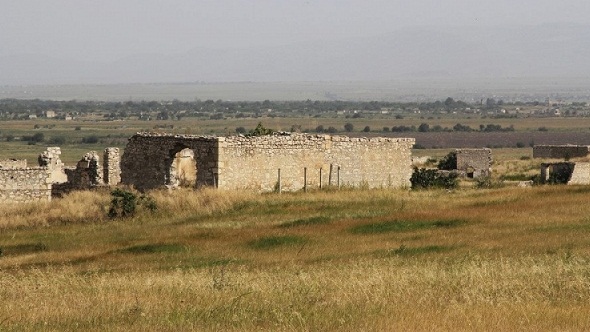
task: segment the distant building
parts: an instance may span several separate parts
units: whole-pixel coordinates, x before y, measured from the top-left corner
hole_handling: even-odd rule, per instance
[[[45,113],[46,118],[54,118],[56,115],[55,111],[51,110],[47,110]]]

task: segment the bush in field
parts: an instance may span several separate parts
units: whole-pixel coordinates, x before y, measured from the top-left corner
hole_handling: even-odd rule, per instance
[[[452,189],[457,187],[458,183],[457,174],[453,173],[446,174],[442,174],[439,170],[433,169],[418,168],[414,168],[410,181],[413,189],[420,189],[437,188]]]
[[[265,128],[262,124],[263,123],[259,122],[256,128],[250,131],[249,135],[252,136],[261,136],[270,135],[274,133],[274,130],[269,128]]]
[[[457,169],[457,159],[456,152],[452,151],[454,152],[451,152],[441,159],[437,166],[438,169],[443,170],[453,170]]]
[[[66,143],[66,138],[63,136],[54,136],[49,139],[49,143],[52,144],[58,145],[62,145]]]
[[[99,139],[98,136],[94,135],[90,135],[92,136],[83,137],[82,139],[82,143],[91,144],[93,144],[98,143]]]
[[[155,211],[157,208],[155,201],[149,197],[142,195],[138,197],[135,193],[117,188],[111,192],[111,200],[108,215],[111,218],[119,218],[132,217],[136,212],[138,206],[141,205],[145,206],[150,211]]]

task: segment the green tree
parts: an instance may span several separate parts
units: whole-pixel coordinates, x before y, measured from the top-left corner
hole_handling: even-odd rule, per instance
[[[418,130],[420,132],[428,132],[430,130],[430,126],[428,124],[424,123],[423,123],[419,125]]]
[[[34,142],[43,142],[45,138],[43,133],[37,133],[33,135],[31,139]]]
[[[354,129],[354,127],[352,123],[346,123],[344,126],[345,131],[348,132],[352,132]]]

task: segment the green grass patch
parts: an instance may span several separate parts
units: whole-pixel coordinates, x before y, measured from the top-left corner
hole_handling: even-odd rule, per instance
[[[279,225],[279,227],[284,228],[288,228],[302,226],[316,225],[321,224],[325,224],[329,223],[331,219],[329,217],[321,216],[317,216],[315,217],[307,218],[303,219],[299,219],[287,222]]]
[[[447,228],[456,227],[465,224],[465,221],[457,219],[451,219],[449,220],[416,221],[398,220],[367,224],[356,226],[350,229],[351,233],[356,234],[378,234],[392,232],[403,232],[436,228]]]
[[[255,240],[249,241],[247,244],[249,248],[260,250],[265,250],[272,249],[277,247],[286,246],[291,246],[302,245],[308,242],[306,238],[298,236],[287,235],[285,236],[271,236],[259,238]]]
[[[387,253],[388,256],[411,256],[423,254],[434,253],[446,252],[451,250],[454,248],[450,246],[431,245],[429,246],[413,247],[409,247],[402,245],[398,248],[389,250]]]
[[[164,253],[174,253],[186,251],[186,247],[184,245],[176,244],[147,244],[145,245],[141,245],[133,246],[123,249],[119,250],[120,253],[141,254]]]
[[[20,255],[47,251],[48,249],[47,245],[41,242],[31,243],[12,245],[6,245],[0,247],[0,256],[9,255]]]

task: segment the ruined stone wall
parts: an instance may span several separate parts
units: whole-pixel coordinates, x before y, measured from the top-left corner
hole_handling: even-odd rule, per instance
[[[278,169],[281,173],[281,186],[283,190],[301,190],[304,186],[304,171],[307,167],[307,187],[312,188],[320,187],[320,171],[321,173],[321,186],[338,185],[338,180],[341,185],[376,187],[389,187],[393,188],[410,187],[411,168],[411,149],[415,139],[407,138],[352,138],[340,136],[296,134],[254,137],[228,137],[220,140],[219,171],[219,187],[229,189],[251,189],[261,191],[270,191],[276,189],[278,182]]]
[[[568,185],[590,185],[590,163],[586,162],[576,162],[571,176]]]
[[[8,159],[6,160],[0,160],[0,169],[22,169],[27,168],[27,161],[26,159],[22,160],[12,159]]]
[[[571,145],[535,145],[533,148],[533,158],[561,159],[565,159],[583,157],[587,157],[589,150],[589,146]]]
[[[120,157],[119,148],[106,148],[104,152],[103,167],[104,184],[112,186],[117,185],[121,180]]]
[[[51,200],[51,190],[52,186],[51,177],[51,171],[47,168],[38,168],[0,169],[0,203],[9,202],[20,202],[47,201]]]
[[[457,170],[464,172],[471,173],[472,171],[472,176],[475,178],[483,176],[489,176],[491,171],[491,166],[493,161],[491,149],[483,148],[485,149],[458,149],[455,151],[457,159]]]
[[[217,138],[208,136],[178,135],[146,133],[138,133],[130,138],[121,159],[121,184],[131,185],[140,190],[160,188],[166,185],[174,185],[176,180],[171,175],[170,170],[176,154],[186,148],[193,150],[196,164],[196,187],[216,185],[217,177],[218,143]]]
[[[411,149],[415,139],[407,138],[351,138],[343,136],[292,134],[252,137],[236,136],[223,138],[183,135],[157,134],[139,133],[130,138],[121,161],[121,179],[123,184],[131,185],[141,190],[179,185],[176,177],[178,157],[177,153],[187,148],[193,151],[196,171],[196,186],[214,186],[225,189],[248,189],[260,191],[270,191],[275,189],[278,183],[278,173],[281,169],[281,185],[283,190],[299,190],[304,188],[304,170],[307,169],[307,186],[311,188],[320,186],[320,171],[322,186],[339,185],[398,188],[410,186],[411,169]]]
[[[63,183],[67,181],[67,176],[64,171],[64,165],[60,158],[61,153],[61,149],[58,147],[49,147],[38,156],[38,163],[40,167],[44,167],[48,168],[51,172],[51,183]]]

